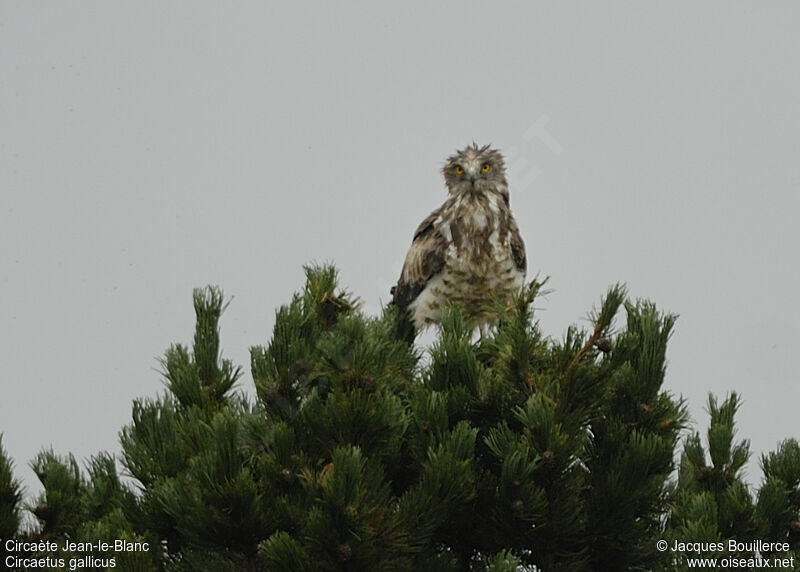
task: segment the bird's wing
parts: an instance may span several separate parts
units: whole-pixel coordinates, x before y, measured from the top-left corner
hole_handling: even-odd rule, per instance
[[[441,209],[437,209],[430,214],[419,226],[416,231],[410,248],[407,254],[401,275],[396,286],[392,288],[393,301],[398,307],[406,309],[424,288],[430,278],[442,270],[444,265],[447,242],[443,236],[436,227],[435,222],[439,215]]]
[[[524,243],[520,233],[515,223],[513,222],[510,235],[510,245],[512,253],[512,257],[517,268],[524,275],[527,267],[526,252]]]

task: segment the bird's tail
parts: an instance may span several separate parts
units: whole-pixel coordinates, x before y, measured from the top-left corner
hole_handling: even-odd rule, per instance
[[[393,331],[396,338],[403,340],[410,345],[413,345],[416,335],[416,329],[411,318],[410,314],[407,309],[402,308],[392,301],[386,306],[385,315],[391,322]],[[391,293],[394,294],[394,286]]]

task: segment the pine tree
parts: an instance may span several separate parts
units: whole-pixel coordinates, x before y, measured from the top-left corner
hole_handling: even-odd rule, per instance
[[[622,285],[612,286],[590,318],[589,332],[571,326],[560,341],[543,336],[532,310],[544,284],[534,281],[510,303],[498,302],[499,325],[491,335],[475,340],[475,329],[456,306],[445,307],[437,340],[428,351],[409,344],[407,317],[391,305],[378,317],[364,317],[354,296],[339,289],[334,268],[306,267],[306,288],[278,311],[269,343],[251,348],[251,370],[257,396],[254,402],[234,390],[243,371],[221,355],[219,322],[226,306],[221,290],[211,287],[194,291],[196,326],[192,346],[171,345],[161,362],[166,389],[160,396],[134,401],[131,422],[121,430],[122,470],[105,452],[91,458],[83,473],[74,459],[43,451],[32,464],[45,489],[30,507],[38,524],[20,537],[74,542],[122,539],[148,550],[96,553],[126,570],[491,571],[680,570],[686,562],[655,545],[659,539],[765,538],[789,542],[796,553],[800,535],[800,447],[791,439],[761,459],[765,480],[755,498],[740,478],[749,445],[733,441],[736,395],[720,404],[710,399],[709,466],[697,433],[686,438],[678,479],[673,481],[675,452],[687,420],[685,404],[663,389],[667,343],[676,320],[645,301],[630,301]],[[0,516],[8,534],[19,527],[19,494],[0,448]]]
[[[20,527],[20,513],[22,497],[22,488],[20,482],[13,477],[13,463],[8,456],[2,444],[2,434],[0,434],[0,540],[11,538],[16,534]],[[0,556],[4,563],[7,555],[4,542],[0,547]]]
[[[800,570],[800,502],[800,447],[794,439],[785,440],[777,451],[763,455],[761,462],[764,479],[755,500],[743,479],[745,466],[750,457],[749,440],[735,441],[735,415],[742,403],[737,393],[733,392],[721,403],[711,394],[708,399],[710,425],[707,434],[707,455],[698,432],[685,439],[678,480],[678,493],[671,513],[668,531],[670,542],[690,539],[694,542],[721,543],[724,550],[694,550],[677,554],[671,570],[688,570],[687,558],[718,557],[732,557],[745,560],[763,558],[794,558]],[[790,551],[738,549],[742,542],[747,543],[757,539],[766,542],[789,544]],[[731,551],[730,540],[739,543]],[[709,569],[734,569],[717,566]]]
[[[762,455],[760,465],[765,476],[758,493],[755,511],[756,528],[761,538],[768,542],[788,543],[791,549],[787,552],[765,551],[763,555],[769,557],[794,558],[800,569],[800,445],[796,439],[787,439],[781,443],[776,451]]]
[[[136,497],[121,481],[113,457],[106,453],[101,453],[88,460],[86,475],[82,474],[74,456],[59,457],[49,450],[44,450],[33,460],[32,467],[44,489],[29,508],[39,526],[20,536],[27,542],[50,541],[56,544],[57,550],[17,554],[21,557],[63,559],[67,567],[72,560],[78,568],[106,567],[113,558],[117,567],[133,571],[158,569],[158,539],[146,532],[138,533],[126,515],[136,508]],[[115,542],[141,543],[150,540],[151,551],[120,552],[114,549]],[[104,551],[73,549],[63,550],[67,543],[77,544],[105,542],[111,547]]]

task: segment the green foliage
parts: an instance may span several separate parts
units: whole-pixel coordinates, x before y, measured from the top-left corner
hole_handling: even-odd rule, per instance
[[[764,482],[759,491],[755,512],[760,531],[770,542],[789,542],[800,561],[800,445],[795,439],[789,439],[781,443],[777,451],[762,456],[761,465],[764,475]]]
[[[672,315],[661,315],[649,302],[629,303],[625,304],[628,327],[615,338],[606,369],[608,382],[603,384],[608,407],[601,417],[592,424],[592,452],[587,463],[591,477],[592,494],[589,514],[593,527],[592,536],[596,549],[592,556],[592,569],[618,570],[635,569],[650,566],[660,558],[653,539],[660,536],[661,520],[669,494],[668,479],[673,470],[673,451],[686,420],[685,405],[662,390],[666,366],[666,347],[675,319]],[[609,291],[606,299],[620,305],[625,292],[618,286]],[[612,313],[604,307],[598,315],[602,317]],[[602,322],[610,327],[611,321],[606,317]]]
[[[708,410],[711,420],[706,436],[707,450],[703,446],[699,433],[690,434],[685,440],[678,478],[678,490],[666,532],[669,540],[722,542],[727,549],[712,555],[706,552],[693,551],[678,555],[668,570],[689,570],[685,557],[731,556],[741,558],[769,557],[791,558],[800,556],[800,446],[793,438],[783,442],[777,451],[764,455],[761,460],[764,480],[754,500],[749,488],[743,479],[743,470],[750,456],[748,440],[736,441],[735,416],[742,402],[739,397],[734,391],[721,403],[711,394],[708,399]],[[756,539],[774,543],[788,543],[789,551],[761,550],[727,550],[729,540],[748,541]]]
[[[733,393],[720,405],[714,396],[709,396],[708,405],[711,421],[707,434],[708,459],[698,433],[688,436],[685,442],[678,479],[680,490],[672,516],[675,538],[690,538],[689,534],[699,534],[702,540],[750,539],[758,536],[754,521],[754,505],[749,491],[742,479],[742,471],[749,457],[749,442],[745,440],[738,443],[734,442],[735,429],[733,417],[741,404],[737,393]],[[694,556],[705,556],[696,552]]]
[[[122,465],[131,483],[121,481],[114,459],[103,453],[88,461],[84,477],[75,460],[45,451],[32,464],[45,489],[31,508],[39,525],[18,534],[24,538],[81,541],[116,538],[146,544],[150,549],[114,554],[117,567],[127,570],[460,571],[673,570],[686,564],[672,553],[656,550],[657,539],[701,541],[737,537],[790,542],[796,552],[800,533],[800,447],[792,439],[761,459],[765,479],[755,501],[740,476],[749,455],[748,443],[734,441],[735,395],[721,404],[711,397],[707,456],[697,433],[686,438],[677,481],[673,480],[675,450],[687,421],[685,404],[665,391],[666,347],[676,319],[645,301],[630,301],[623,286],[612,286],[590,317],[589,332],[571,326],[560,341],[542,336],[532,306],[545,283],[534,281],[511,300],[498,300],[499,327],[475,341],[474,329],[457,306],[444,307],[439,335],[425,359],[409,342],[407,317],[390,305],[380,317],[364,317],[354,296],[338,289],[333,267],[307,267],[305,289],[278,311],[269,343],[251,348],[251,368],[257,396],[253,403],[233,391],[242,371],[220,355],[219,321],[227,303],[215,287],[195,291],[196,330],[192,346],[172,345],[161,360],[166,393],[134,402],[131,422],[121,431]],[[0,447],[0,525],[18,531],[19,493]]]
[[[61,457],[48,450],[41,452],[34,460],[31,466],[45,489],[29,508],[37,521],[39,526],[22,534],[22,539],[29,542],[48,541],[55,543],[59,549],[32,553],[24,552],[18,556],[41,558],[62,558],[66,561],[85,559],[88,555],[97,562],[106,562],[113,558],[116,566],[126,570],[157,570],[160,557],[158,539],[153,533],[144,529],[137,529],[127,515],[136,509],[137,500],[133,492],[121,482],[114,459],[105,452],[88,459],[85,477],[72,455]],[[113,546],[120,541],[143,544],[148,543],[149,551],[116,551]],[[90,543],[96,546],[104,542],[110,546],[108,550],[62,549],[67,542],[75,544]]]
[[[22,488],[20,484],[13,476],[13,465],[2,444],[2,434],[0,434],[0,539],[6,539],[15,535],[20,527],[20,510],[22,498]],[[5,560],[6,553],[4,543],[0,548],[0,556]]]
[[[261,554],[278,569],[281,556],[323,565],[327,554],[355,569],[371,569],[357,562],[358,555],[369,553],[362,530],[351,520],[362,508],[339,515],[308,486],[336,468],[332,453],[342,446],[354,447],[379,469],[380,479],[369,486],[390,492],[382,505],[391,518],[392,540],[381,547],[387,561],[370,558],[372,569],[457,569],[486,566],[488,554],[514,555],[512,561],[557,571],[633,565],[658,556],[653,545],[665,510],[672,453],[685,419],[684,405],[662,392],[665,346],[674,318],[661,316],[647,303],[627,304],[629,327],[614,340],[613,321],[626,296],[623,287],[612,287],[593,319],[595,326],[590,336],[571,328],[562,344],[543,338],[531,314],[532,304],[542,285],[536,281],[509,304],[500,307],[501,323],[494,336],[472,343],[473,329],[457,307],[444,308],[440,338],[430,350],[430,361],[425,367],[395,333],[397,317],[391,306],[381,319],[364,320],[347,294],[335,293],[329,269],[309,269],[307,291],[278,312],[271,344],[252,350],[252,370],[265,416],[279,423],[290,444],[282,454],[281,466],[299,476],[309,497],[293,506],[309,506],[300,523],[274,534],[261,548]],[[321,521],[330,527],[321,546],[316,527],[311,534],[308,527]],[[606,519],[610,527],[599,532],[589,522]],[[497,556],[493,565],[499,567],[507,556]],[[382,541],[373,524],[373,542]],[[353,472],[352,483],[367,478]],[[314,307],[325,302],[327,312]]]

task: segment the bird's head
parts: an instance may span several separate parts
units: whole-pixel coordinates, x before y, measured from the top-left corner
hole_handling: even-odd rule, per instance
[[[507,200],[508,196],[508,189],[505,174],[505,164],[502,154],[488,145],[479,147],[474,143],[448,158],[442,171],[450,194],[455,195],[462,193],[479,193],[494,192],[500,194]]]

